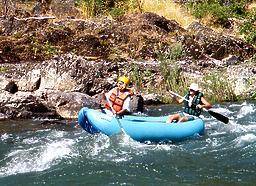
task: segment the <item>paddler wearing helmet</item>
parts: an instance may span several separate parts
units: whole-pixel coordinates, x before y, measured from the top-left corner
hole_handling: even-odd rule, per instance
[[[176,101],[178,103],[184,103],[184,108],[183,112],[179,113],[176,113],[168,116],[166,123],[171,123],[174,121],[179,122],[183,122],[193,120],[200,116],[201,112],[203,108],[210,109],[212,106],[206,99],[203,94],[200,90],[198,84],[194,83],[193,83],[188,87],[188,91],[187,93],[183,98],[179,98],[174,94],[172,92],[170,93],[174,95],[172,96]]]
[[[105,108],[106,108],[108,113],[110,111],[115,115],[120,115],[129,114],[131,110],[130,101],[131,103],[131,96],[133,95],[133,91],[130,89],[128,87],[130,83],[130,81],[128,77],[124,76],[120,76],[117,80],[117,87],[114,88],[107,93],[105,94],[106,100]]]

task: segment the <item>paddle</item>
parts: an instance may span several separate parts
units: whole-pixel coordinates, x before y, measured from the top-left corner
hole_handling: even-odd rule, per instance
[[[202,109],[205,111],[206,111],[212,116],[218,120],[226,124],[229,122],[229,118],[219,113],[215,112],[211,110],[209,110],[205,108]],[[174,95],[183,99],[188,102],[190,100],[186,99],[178,94],[172,91],[169,91],[170,93]]]

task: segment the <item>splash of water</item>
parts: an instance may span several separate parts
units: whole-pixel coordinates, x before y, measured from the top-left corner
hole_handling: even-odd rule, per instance
[[[256,136],[254,134],[250,133],[249,133],[247,134],[246,134],[242,136],[239,137],[235,140],[236,146],[241,147],[251,144],[255,142],[256,142]]]
[[[255,112],[255,106],[252,104],[243,104],[239,111],[238,110],[237,118],[240,118],[238,119],[245,117],[250,114],[251,114]]]
[[[58,137],[53,140],[50,139],[45,142],[34,137],[27,139],[23,140],[18,147],[7,154],[4,160],[6,162],[4,166],[0,167],[0,176],[4,176],[16,174],[20,173],[33,172],[42,171],[47,169],[54,165],[58,164],[63,158],[67,158],[69,156],[73,156],[76,154],[72,152],[72,147],[76,140],[70,139],[62,139],[64,138],[59,139]],[[61,136],[63,132],[54,132],[54,134]],[[48,138],[52,138],[52,136],[48,136]]]

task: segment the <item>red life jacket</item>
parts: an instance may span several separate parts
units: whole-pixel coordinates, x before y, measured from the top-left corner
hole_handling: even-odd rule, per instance
[[[115,87],[112,93],[109,98],[110,104],[112,104],[113,109],[117,112],[121,111],[125,100],[127,97],[132,95],[132,92],[128,89],[127,88],[125,92],[121,92],[116,88]],[[105,106],[106,108],[111,110],[111,108],[109,104],[107,102]]]

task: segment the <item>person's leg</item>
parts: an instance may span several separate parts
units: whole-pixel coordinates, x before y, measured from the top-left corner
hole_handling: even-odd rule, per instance
[[[189,115],[190,116],[185,116],[181,117],[179,121],[177,122],[183,122],[190,121],[194,120],[194,117]]]
[[[189,121],[187,120],[189,119],[185,116],[183,117],[181,117],[178,121],[178,123],[183,122]]]
[[[178,114],[175,114],[169,115],[167,121],[166,119],[166,123],[172,123],[174,120],[179,121],[181,117],[180,114],[176,113]]]

